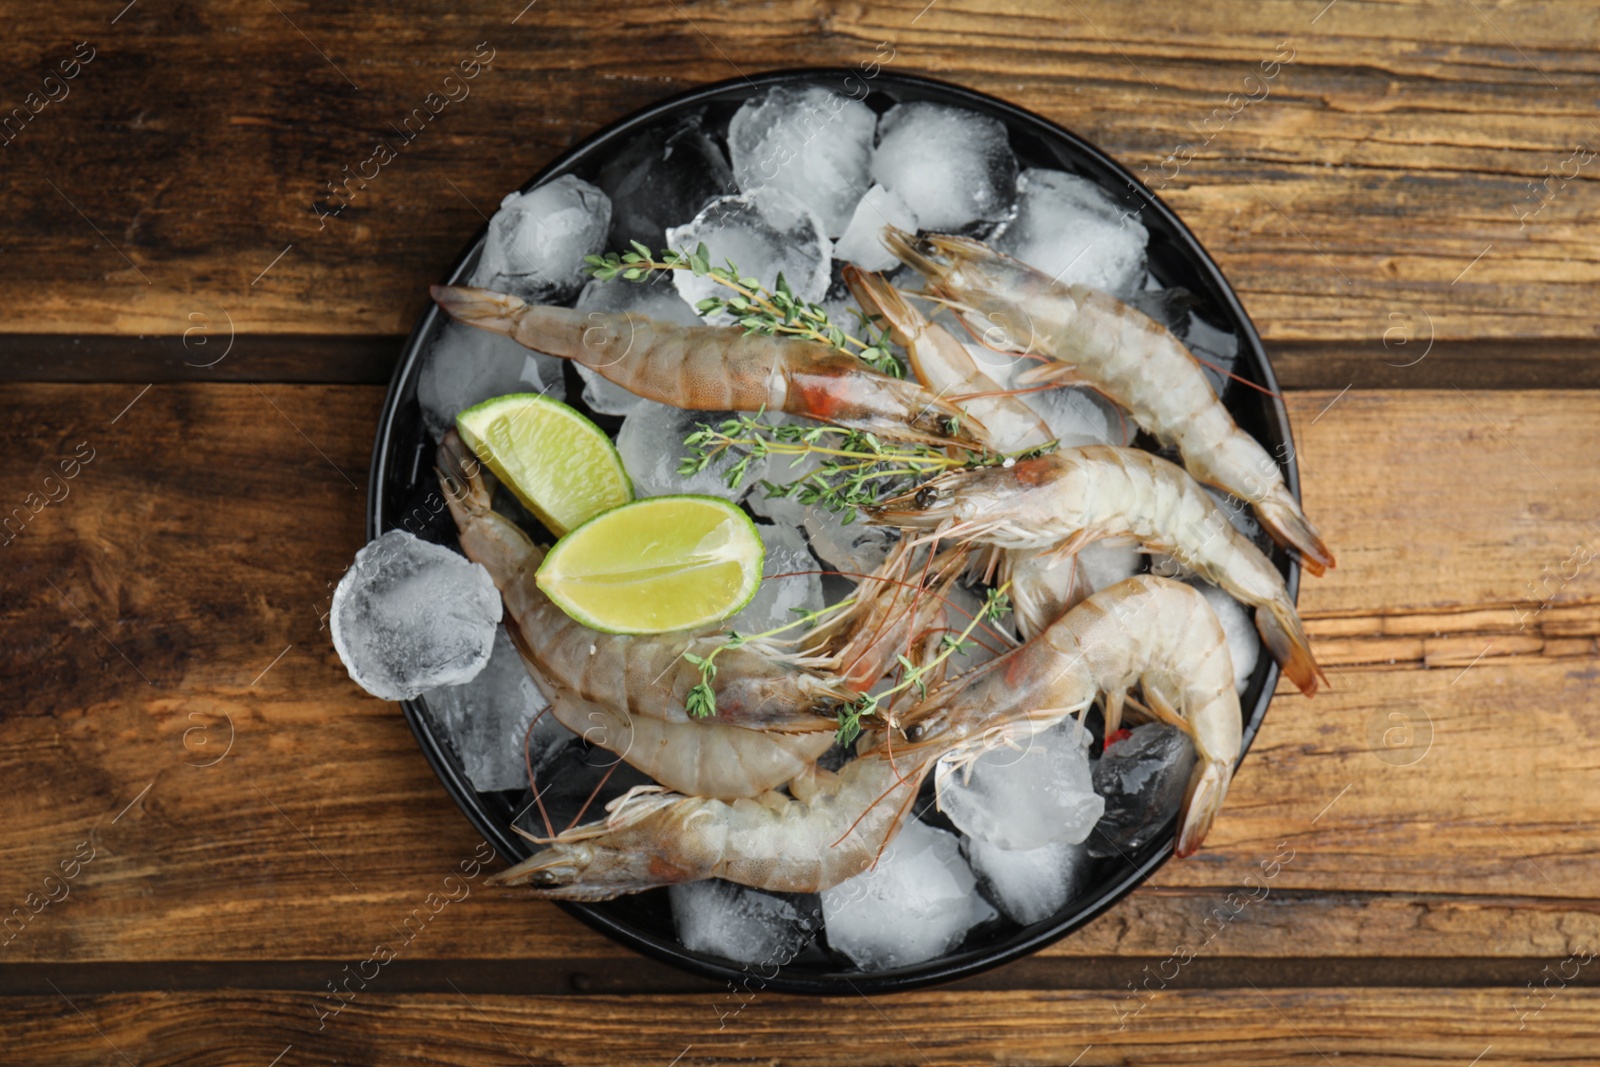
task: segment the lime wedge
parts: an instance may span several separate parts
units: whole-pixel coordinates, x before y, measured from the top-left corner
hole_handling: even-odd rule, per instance
[[[551,550],[537,573],[537,586],[569,615],[592,629],[623,634],[659,633],[707,625],[737,612],[751,599],[760,584],[765,549],[753,523],[743,511],[724,499],[706,496],[678,495],[642,499],[598,515],[562,538]]]
[[[634,490],[617,451],[608,436],[588,418],[566,404],[538,394],[524,393],[491,398],[458,414],[456,424],[463,441],[542,523],[559,536],[600,513],[632,500]]]

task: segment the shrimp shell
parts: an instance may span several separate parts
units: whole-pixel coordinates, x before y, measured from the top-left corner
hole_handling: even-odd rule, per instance
[[[1112,446],[1084,446],[999,466],[960,470],[937,476],[917,489],[867,510],[867,522],[938,530],[940,535],[1020,550],[1075,551],[1092,539],[1132,536],[1147,551],[1168,553],[1237,599],[1256,608],[1256,626],[1271,653],[1305,695],[1313,695],[1324,679],[1282,577],[1257,547],[1235,529],[1215,501],[1183,469],[1149,452]]]
[[[686,410],[781,411],[894,439],[940,445],[972,440],[981,427],[973,427],[958,408],[917,384],[877,372],[853,356],[817,342],[749,333],[737,327],[685,326],[635,315],[529,304],[512,295],[479,288],[435,286],[430,291],[438,304],[460,321],[511,337],[528,348],[577,362],[639,396]]]
[[[937,295],[958,306],[969,325],[987,337],[1004,336],[1006,348],[1051,356],[1051,361],[1021,376],[1020,382],[1088,382],[1128,409],[1140,426],[1181,452],[1186,468],[1198,479],[1251,502],[1263,525],[1277,541],[1299,552],[1307,569],[1318,575],[1335,565],[1335,559],[1290,492],[1275,461],[1254,438],[1240,429],[1211,387],[1193,354],[1161,324],[1108,294],[1084,286],[1061,284],[1027,265],[969,239],[936,235],[921,239],[890,226],[883,239],[901,260],[924,274]]]
[[[609,818],[563,833],[540,852],[490,880],[492,884],[533,884],[544,897],[596,901],[660,886],[715,877],[774,891],[818,892],[870,868],[903,823],[927,770],[946,752],[966,758],[1049,727],[1087,708],[1099,690],[1119,709],[1129,687],[1140,685],[1153,712],[1188,732],[1199,757],[1180,812],[1176,852],[1183,857],[1198,849],[1221,806],[1241,747],[1242,723],[1224,632],[1203,596],[1190,586],[1151,576],[1137,576],[1097,593],[1026,645],[940,687],[905,714],[907,744],[877,743],[838,773],[807,784],[803,799],[776,793],[730,802],[636,789],[609,807]]]

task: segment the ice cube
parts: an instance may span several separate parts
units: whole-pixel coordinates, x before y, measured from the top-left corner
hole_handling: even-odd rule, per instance
[[[1233,666],[1237,692],[1244,693],[1261,653],[1261,641],[1249,609],[1220,588],[1205,582],[1194,582],[1196,586],[1215,612],[1224,630]]]
[[[963,845],[977,879],[1009,918],[1021,924],[1037,923],[1054,915],[1073,897],[1082,883],[1090,861],[1086,845],[1061,841],[1026,850],[1008,850],[981,840],[965,838]]]
[[[835,247],[835,256],[870,271],[888,271],[898,266],[899,260],[880,239],[884,228],[890,224],[913,234],[919,229],[919,219],[900,197],[880,184],[874,184],[861,198]]]
[[[1083,842],[1105,809],[1104,801],[1094,792],[1087,753],[1089,734],[1074,720],[1069,720],[1018,742],[1016,748],[998,747],[985,752],[965,768],[946,756],[935,768],[940,808],[960,830],[972,837],[1008,849],[1033,849],[1053,841]]]
[[[827,944],[863,970],[874,971],[911,965],[937,957],[954,948],[972,927],[995,914],[975,891],[976,881],[953,835],[915,820],[908,820],[884,851],[874,868],[821,893]]]
[[[757,486],[745,500],[755,514],[768,518],[777,524],[800,527],[804,521],[810,505],[803,504],[794,496],[768,497],[764,487]],[[822,465],[823,458],[815,453],[803,453],[799,455],[775,455],[769,459],[766,480],[776,485],[787,485],[805,478]]]
[[[957,230],[978,221],[994,221],[1004,218],[1012,206],[1016,191],[1017,165],[1003,122],[965,109],[920,101],[898,104],[881,117],[871,169],[872,180],[897,194],[915,215],[922,229],[937,231]]]
[[[446,322],[437,338],[430,347],[418,375],[417,396],[426,427],[437,441],[455,425],[455,417],[463,410],[491,397],[523,392],[542,393],[558,399],[565,399],[564,361],[529,349],[505,336],[453,321]]]
[[[1238,335],[1214,328],[1191,310],[1188,314],[1186,323],[1178,332],[1201,366],[1215,393],[1220,396],[1232,380],[1230,376],[1237,361],[1238,349]]]
[[[1163,723],[1147,723],[1132,730],[1129,736],[1111,745],[1093,765],[1094,789],[1105,800],[1105,812],[1087,843],[1090,856],[1129,856],[1159,833],[1176,814],[1184,796],[1195,759],[1192,743],[1180,729]]]
[[[352,679],[370,694],[386,700],[408,700],[433,687],[465,683],[476,677],[488,663],[502,613],[502,602],[487,570],[445,547],[424,542],[404,530],[390,530],[361,549],[334,591],[329,619],[333,644]]]
[[[699,316],[681,297],[668,274],[658,273],[646,280],[634,281],[618,278],[607,281],[589,280],[573,305],[578,311],[619,313],[644,317],[686,326],[703,325]],[[583,401],[596,413],[609,415],[627,415],[644,402],[643,398],[608,380],[592,369],[575,363],[578,373],[584,382]]]
[[[469,284],[514,294],[534,303],[561,302],[574,296],[584,283],[584,257],[603,250],[611,217],[611,202],[600,189],[572,175],[564,175],[525,193],[509,193],[490,222],[481,257]]]
[[[1056,170],[1028,169],[1018,177],[1016,214],[993,235],[994,246],[1065,284],[1081,284],[1126,299],[1142,288],[1145,279],[1148,232],[1135,214],[1127,214],[1122,205],[1096,184],[1079,176]]]
[[[625,418],[615,442],[638,497],[678,494],[712,495],[735,501],[743,499],[764,474],[767,462],[763,459],[754,460],[737,486],[731,489],[724,477],[739,459],[731,450],[702,471],[687,476],[677,472],[689,450],[683,442],[701,424],[716,426],[735,415],[731,412],[689,411],[643,399]]]
[[[809,302],[821,302],[827,291],[831,275],[832,246],[817,215],[794,197],[776,188],[764,188],[748,194],[720,198],[707,205],[690,223],[668,230],[668,242],[673,248],[693,251],[702,242],[706,244],[712,267],[724,267],[729,259],[735,264],[741,277],[754,278],[768,288],[775,287],[780,272],[795,295]],[[734,292],[706,276],[695,276],[691,271],[676,271],[673,278],[680,294],[693,308],[709,297],[729,297]],[[726,325],[735,321],[727,312],[719,312],[705,321]]]
[[[757,528],[766,549],[762,583],[747,606],[727,621],[726,626],[741,634],[762,633],[796,621],[800,612],[815,611],[823,606],[819,564],[808,549],[802,535],[793,526],[758,524]],[[803,628],[797,627],[783,635],[789,637],[798,636]]]
[[[846,513],[832,511],[815,503],[805,508],[803,522],[813,552],[833,569],[848,572],[853,576],[872,573],[881,565],[900,536],[898,531],[890,527],[870,526],[858,520],[846,525],[844,521]]]
[[[747,195],[761,189],[778,189],[795,197],[818,216],[828,237],[842,235],[870,182],[869,169],[877,117],[867,105],[820,86],[778,86],[747,99],[730,122],[728,136],[729,153],[739,189]]]
[[[666,229],[689,221],[709,200],[738,192],[733,177],[719,145],[703,128],[700,115],[690,115],[642,133],[602,166],[596,182],[610,197],[613,207],[609,238],[614,248],[626,249],[631,241],[639,241],[657,253],[667,244]]]
[[[497,630],[489,662],[475,678],[463,684],[430,689],[423,694],[425,708],[437,731],[448,739],[473,787],[480,792],[523,789],[528,785],[527,766],[540,767],[574,735],[550,714],[540,714],[548,705],[503,627]]]
[[[1080,549],[1076,557],[1080,572],[1091,588],[1098,592],[1138,573],[1140,566],[1140,555],[1137,544],[1132,541],[1112,538],[1093,542]]]
[[[1122,445],[1126,443],[1125,435],[1132,423],[1124,418],[1102,398],[1086,389],[1059,388],[1022,393],[1019,397],[1038,413],[1062,449],[1090,445]]]
[[[713,955],[755,968],[782,967],[791,961],[813,939],[821,924],[820,903],[815,895],[774,894],[716,879],[672,885],[668,891],[678,940],[689,950]]]

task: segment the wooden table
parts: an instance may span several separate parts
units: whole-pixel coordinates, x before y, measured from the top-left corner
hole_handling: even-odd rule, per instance
[[[1599,363],[1596,359],[1600,30],[1593,4],[1256,0],[1179,4],[989,0],[726,4],[702,0],[352,5],[25,0],[8,8],[1,195],[0,510],[15,517],[0,546],[0,915],[0,1060],[34,1064],[703,1064],[1479,1064],[1600,1062],[1600,900],[1600,661]],[[1143,174],[1199,235],[1236,286],[1274,354],[1298,435],[1307,507],[1339,552],[1339,570],[1304,587],[1302,608],[1334,686],[1311,702],[1282,690],[1207,846],[1053,949],[961,985],[863,1003],[728,992],[628,954],[551,906],[484,890],[436,905],[480,842],[428,769],[396,707],[363,696],[344,675],[323,625],[332,586],[359,546],[374,422],[399,345],[435,280],[502,194],[600,124],[680,89],[778,65],[855,65],[888,55],[892,69],[931,74],[1005,97],[1076,130]],[[332,219],[328,195],[461,61],[493,52],[486,69]],[[1241,909],[1185,967],[1168,962],[1261,864],[1288,853],[1263,898]],[[369,961],[419,907],[431,918],[384,967]]]

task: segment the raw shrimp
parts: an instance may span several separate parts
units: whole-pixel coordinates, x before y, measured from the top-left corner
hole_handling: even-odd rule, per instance
[[[612,803],[607,819],[563,833],[540,852],[490,880],[495,884],[534,884],[549,898],[598,900],[666,885],[715,877],[773,891],[818,892],[870,868],[900,827],[932,762],[948,752],[966,758],[1049,727],[1086,709],[1099,691],[1106,691],[1108,717],[1119,714],[1129,688],[1140,683],[1151,712],[1188,732],[1199,757],[1180,813],[1177,852],[1187,856],[1198,848],[1224,799],[1241,743],[1241,719],[1224,632],[1202,596],[1190,586],[1151,576],[1138,576],[1096,594],[1025,646],[941,686],[905,714],[905,746],[874,745],[834,776],[821,771],[800,799],[776,792],[732,802],[677,796],[647,786]]]
[[[978,755],[984,748],[1013,743],[1018,733],[1041,731],[1086,708],[1097,691],[1105,694],[1105,731],[1117,730],[1129,689],[1138,684],[1146,707],[1154,716],[1181,728],[1192,738],[1198,758],[1180,811],[1176,853],[1182,858],[1198,849],[1223,802],[1242,743],[1242,719],[1225,632],[1203,595],[1191,586],[1151,575],[1137,575],[1092,595],[1022,647],[946,684],[901,718],[911,744],[897,747],[897,756],[910,759],[929,747],[950,750],[949,738],[966,733],[971,722],[988,728],[979,743],[963,746],[954,765]]]
[[[1168,329],[1108,294],[1079,285],[1061,284],[1035,269],[970,239],[935,235],[920,239],[892,226],[885,229],[884,241],[898,257],[924,274],[935,294],[959,309],[970,328],[1001,347],[1048,356],[1051,360],[1021,376],[1021,382],[1087,382],[1130,411],[1136,423],[1164,442],[1178,447],[1186,467],[1196,478],[1251,502],[1263,525],[1279,543],[1296,549],[1311,572],[1319,575],[1336,564],[1334,558],[1289,491],[1274,460],[1254,438],[1240,429],[1214,392],[1194,356]]]
[[[819,757],[835,744],[832,732],[793,733],[754,730],[709,720],[674,722],[640,716],[589,701],[573,693],[554,690],[549,711],[562,724],[591,744],[610,750],[669,789],[690,795],[728,800],[759,795],[808,771]]]
[[[523,652],[545,682],[610,708],[627,708],[634,715],[678,722],[690,721],[684,705],[689,691],[701,681],[699,668],[682,657],[686,649],[703,656],[724,642],[713,635],[688,633],[641,636],[604,634],[579,624],[548,599],[534,582],[543,554],[514,523],[490,509],[490,496],[480,468],[452,431],[437,452],[440,478],[466,556],[487,568],[523,638]],[[833,719],[818,713],[855,695],[825,673],[794,666],[754,644],[725,650],[717,654],[716,694],[719,721],[735,725],[805,732],[833,728]]]
[[[821,343],[748,333],[738,327],[686,326],[623,313],[585,312],[563,307],[529,304],[514,296],[479,288],[434,286],[431,295],[450,315],[466,323],[508,336],[532,349],[578,362],[641,397],[689,410],[780,411],[895,439],[940,445],[973,440],[980,431],[956,406],[915,383],[880,374],[855,357]]]
[[[550,898],[595,901],[666,885],[716,877],[772,891],[817,892],[870,869],[903,822],[931,761],[926,758],[911,764],[868,754],[852,761],[834,776],[824,772],[805,801],[777,793],[732,802],[674,795],[643,786],[612,802],[607,819],[562,833],[547,849],[488,880],[490,884],[532,884]]]
[[[905,350],[913,372],[922,384],[941,397],[951,398],[985,428],[988,446],[1005,454],[1046,445],[1051,439],[1050,430],[1037,413],[1022,400],[1006,392],[980,369],[967,348],[943,327],[929,321],[904,295],[881,277],[850,265],[844,268],[843,277],[865,312],[884,321],[896,343]]]
[[[1233,527],[1214,499],[1181,468],[1149,452],[1111,446],[1088,446],[1018,461],[1011,465],[973,468],[941,474],[915,490],[864,511],[869,522],[940,531],[939,536],[1018,549],[1074,551],[1099,537],[1132,537],[1147,551],[1169,553],[1203,578],[1256,609],[1255,624],[1270,652],[1305,695],[1314,695],[1322,678],[1283,578],[1261,551]]]
[[[906,350],[913,371],[924,385],[942,396],[950,397],[984,424],[991,448],[1009,453],[1040,447],[1051,442],[1051,430],[1034,408],[1018,397],[1005,391],[981,369],[965,346],[940,325],[932,323],[899,291],[878,275],[863,272],[852,265],[844,268],[844,278],[865,311],[884,320],[897,344]],[[1071,554],[1011,549],[999,552],[1000,578],[1008,583],[1018,625],[1024,639],[1033,637],[1091,592]]]
[[[487,568],[505,600],[508,629],[559,720],[591,742],[615,752],[658,781],[697,795],[755,796],[782,784],[831,746],[837,719],[825,711],[856,694],[823,673],[802,669],[762,654],[755,645],[724,651],[717,656],[717,719],[692,719],[683,708],[688,690],[701,680],[698,668],[681,658],[686,646],[707,653],[717,642],[684,634],[641,637],[602,634],[582,626],[550,602],[533,581],[543,554],[514,523],[489,509],[490,497],[480,469],[452,431],[439,448],[440,478],[467,556]]]

